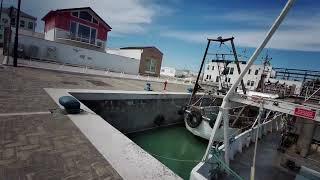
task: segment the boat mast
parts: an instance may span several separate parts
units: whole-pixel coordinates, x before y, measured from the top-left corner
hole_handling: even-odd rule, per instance
[[[233,94],[246,73],[247,73],[249,69],[257,58],[263,49],[269,41],[284,19],[289,11],[293,5],[295,1],[296,0],[288,0],[288,1],[278,17],[268,32],[265,38],[258,47],[250,58],[246,66],[239,76],[235,83],[233,84],[224,98],[219,112],[213,128],[207,148],[205,154],[203,158],[204,161],[207,160],[209,153],[214,141],[214,137],[217,130],[221,123],[223,116],[223,112],[226,112],[226,110],[229,105],[229,99]],[[229,164],[229,155],[228,138],[225,138],[224,146],[225,152],[225,162],[228,166]],[[224,136],[228,137],[228,132],[227,134],[228,127],[228,123],[224,128]]]

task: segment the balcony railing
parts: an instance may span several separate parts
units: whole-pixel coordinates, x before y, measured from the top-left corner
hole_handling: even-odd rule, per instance
[[[69,37],[71,40],[79,41],[82,42],[91,44],[95,45],[96,39],[92,39],[85,37],[74,35],[70,34]]]
[[[77,42],[85,44],[92,46],[98,47],[99,48],[103,47],[102,43],[98,41],[95,39],[91,39],[84,37],[68,34],[66,35],[68,36],[61,37],[57,37],[57,39],[59,39],[71,41]]]

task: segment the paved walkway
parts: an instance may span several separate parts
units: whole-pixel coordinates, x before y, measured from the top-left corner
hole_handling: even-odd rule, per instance
[[[74,74],[22,67],[15,68],[7,66],[0,66],[0,114],[11,113],[7,116],[0,116],[0,179],[21,180],[25,179],[30,180],[35,179],[44,180],[48,179],[52,180],[59,179],[122,179],[119,175],[71,121],[57,110],[57,106],[42,88],[65,88],[88,89],[100,89],[143,90],[145,83],[144,81],[130,80]],[[169,84],[168,91],[181,91],[186,92],[187,86],[174,84]],[[155,83],[151,84],[154,89],[160,91],[163,87],[162,83]],[[46,114],[50,110],[54,112],[51,114]]]

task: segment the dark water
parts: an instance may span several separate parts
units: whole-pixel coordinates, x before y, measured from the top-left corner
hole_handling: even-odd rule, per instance
[[[198,164],[197,162],[189,162],[173,160],[173,159],[186,160],[201,160],[207,146],[208,141],[195,136],[184,127],[186,126],[170,126],[172,127],[162,128],[136,133],[128,135],[128,137],[146,151],[148,152],[182,178],[189,179],[190,173],[194,166]]]

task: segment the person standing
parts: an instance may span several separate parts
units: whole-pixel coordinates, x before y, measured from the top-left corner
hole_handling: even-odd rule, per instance
[[[164,82],[164,89],[162,90],[166,90],[168,82],[166,79]]]

